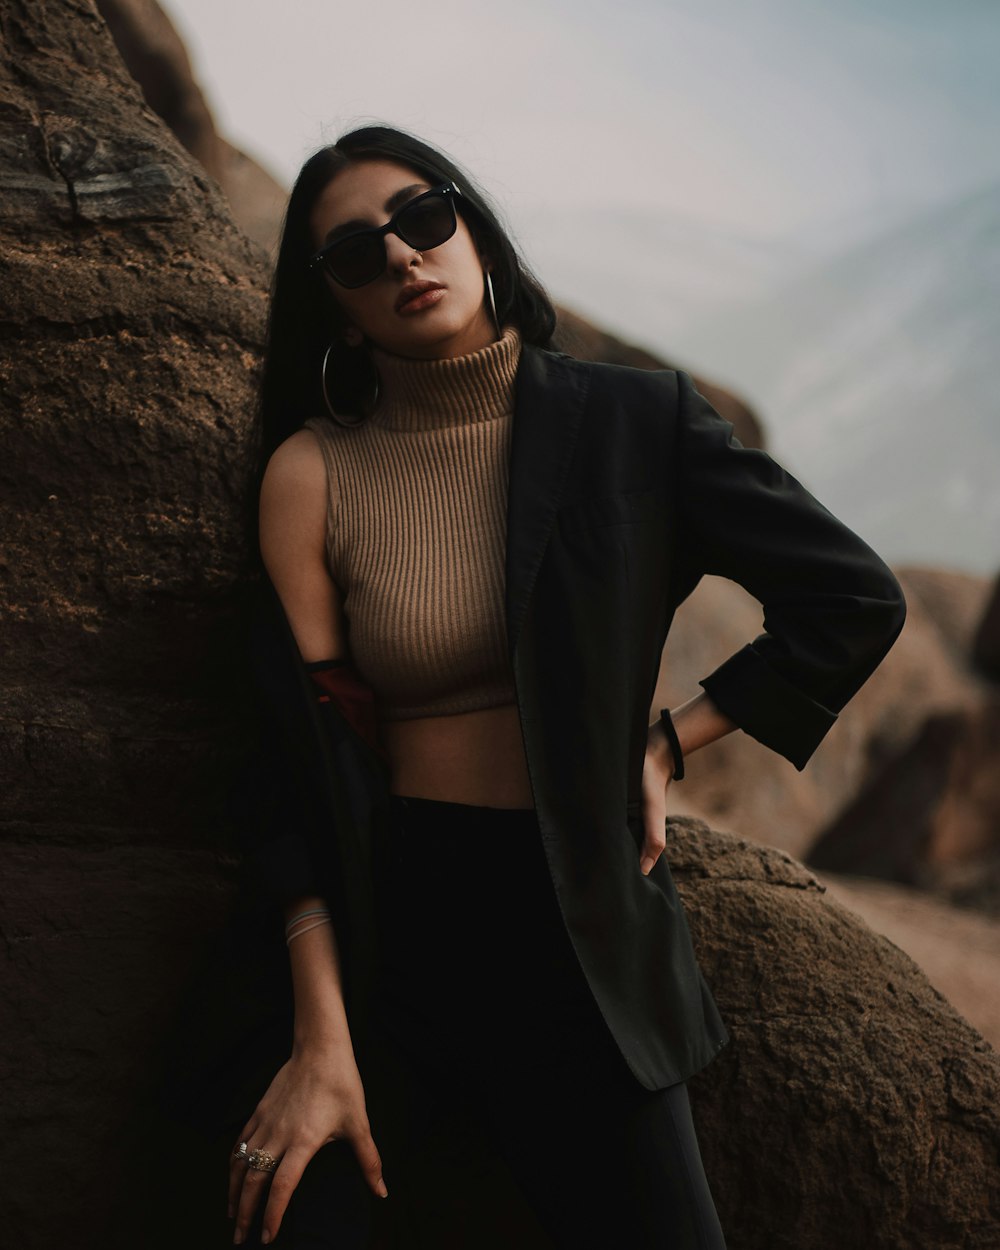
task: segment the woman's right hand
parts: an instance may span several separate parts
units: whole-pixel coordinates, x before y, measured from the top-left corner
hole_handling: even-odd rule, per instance
[[[311,1051],[297,1053],[280,1069],[233,1147],[234,1152],[246,1141],[248,1154],[260,1147],[279,1161],[274,1173],[250,1169],[242,1158],[231,1157],[229,1192],[229,1215],[236,1218],[234,1245],[243,1243],[270,1176],[270,1186],[263,1222],[262,1241],[266,1244],[276,1237],[288,1203],[308,1163],[322,1146],[337,1139],[350,1140],[367,1183],[379,1197],[387,1197],[380,1156],[371,1134],[361,1077],[352,1053]]]

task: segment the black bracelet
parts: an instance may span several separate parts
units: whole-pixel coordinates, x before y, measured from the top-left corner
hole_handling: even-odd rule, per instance
[[[661,709],[660,714],[660,720],[669,741],[675,765],[671,780],[676,781],[682,780],[684,776],[684,766],[683,757],[678,737],[669,709]]]

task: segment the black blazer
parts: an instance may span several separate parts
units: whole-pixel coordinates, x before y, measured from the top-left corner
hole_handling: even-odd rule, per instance
[[[707,1064],[730,1038],[694,955],[685,916],[670,873],[668,847],[647,877],[640,872],[641,780],[651,702],[663,648],[676,608],[706,572],[736,580],[764,605],[764,630],[699,682],[719,708],[743,730],[802,770],[843,707],[880,663],[903,627],[906,603],[897,580],[881,558],[764,451],[744,447],[683,371],[647,371],[578,360],[525,344],[516,380],[507,522],[505,615],[522,731],[539,825],[562,915],[599,1008],[638,1082],[650,1090],[685,1079]],[[386,768],[331,704],[318,705],[276,594],[265,586],[252,645],[267,745],[254,767],[255,789],[243,813],[248,865],[270,906],[313,890],[329,898],[345,965],[345,992],[356,1049],[363,1051],[369,996],[377,971],[377,938],[372,885],[388,790]]]

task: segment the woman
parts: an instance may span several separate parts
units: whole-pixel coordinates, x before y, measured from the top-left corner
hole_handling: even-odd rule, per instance
[[[685,1082],[730,1040],[697,964],[664,853],[666,791],[689,753],[739,727],[801,766],[898,635],[906,611],[898,584],[879,557],[762,452],[742,448],[686,376],[580,363],[548,351],[554,312],[470,178],[424,142],[384,126],[349,133],[305,163],[291,197],[278,261],[262,392],[261,556],[296,651],[295,660],[335,738],[327,789],[385,762],[386,818],[371,825],[371,875],[332,869],[324,841],[354,837],[342,802],[331,824],[313,816],[272,822],[253,848],[283,914],[294,1003],[292,1051],[243,1125],[230,1166],[230,1204],[235,1243],[366,1246],[375,1220],[399,1238],[423,1217],[392,1209],[430,1199],[419,1169],[429,1133],[476,1132],[506,1166],[554,1245],[725,1246],[693,1131]],[[706,571],[733,577],[762,599],[767,630],[700,683],[704,690],[647,725],[659,656],[675,608]],[[370,951],[350,918],[372,886],[380,954],[370,1013],[344,988]],[[283,758],[293,770],[308,751],[291,748]],[[473,1228],[463,1244],[486,1244]]]

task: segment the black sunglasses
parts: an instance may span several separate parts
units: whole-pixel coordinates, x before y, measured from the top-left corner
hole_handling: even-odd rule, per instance
[[[320,266],[339,284],[347,288],[359,288],[380,276],[386,270],[387,256],[384,237],[392,232],[410,246],[422,252],[438,246],[453,236],[457,227],[457,215],[454,197],[462,194],[454,183],[445,183],[415,197],[401,206],[384,226],[359,229],[329,243],[313,255],[308,262],[311,269]]]

